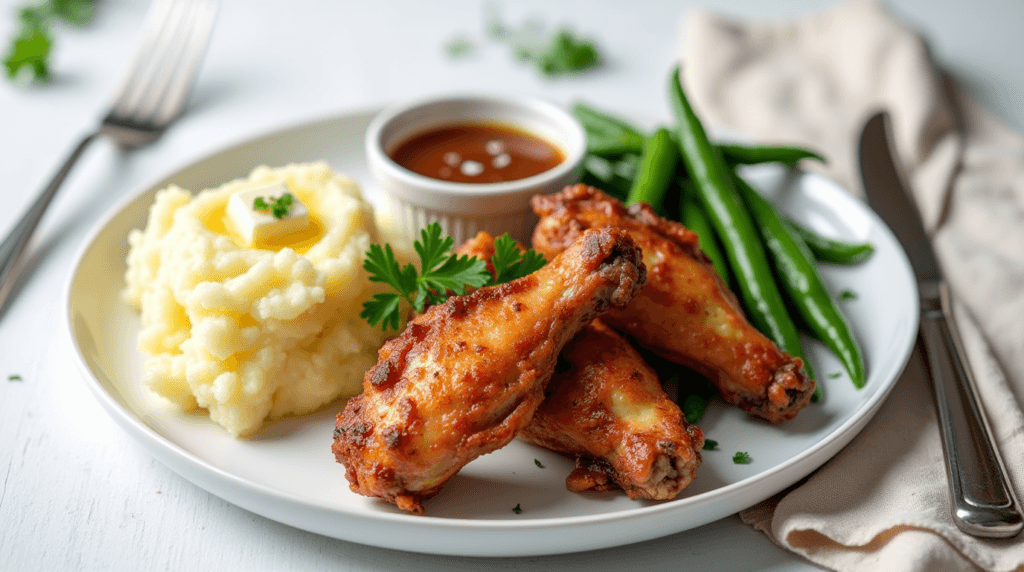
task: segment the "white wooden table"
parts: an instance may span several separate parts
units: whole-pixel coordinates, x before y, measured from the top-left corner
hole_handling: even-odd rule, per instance
[[[187,116],[152,146],[122,155],[103,142],[87,152],[43,222],[31,261],[31,275],[0,323],[0,570],[294,570],[409,571],[461,569],[618,571],[636,569],[793,570],[815,569],[730,517],[698,529],[633,546],[560,556],[494,560],[419,555],[358,545],[303,532],[242,510],[204,491],[165,468],[115,426],[89,394],[75,366],[65,324],[64,290],[72,260],[89,230],[111,205],[158,175],[233,142],[295,122],[440,91],[485,90],[532,94],[565,104],[580,97],[622,113],[655,118],[670,116],[662,91],[665,74],[674,58],[682,15],[703,3],[690,0],[637,2],[520,0],[503,6],[504,17],[514,24],[535,15],[551,26],[566,23],[598,41],[609,62],[602,71],[571,79],[546,80],[514,61],[506,49],[490,45],[469,59],[453,61],[442,48],[455,33],[483,33],[484,3],[465,1],[344,2],[224,0],[211,47]],[[94,124],[135,43],[147,3],[133,0],[100,1],[95,20],[86,29],[58,29],[53,84],[22,89],[0,81],[0,231],[6,231],[72,144]],[[893,0],[890,4],[928,36],[937,59],[974,95],[1016,129],[1024,130],[1023,4],[1019,1]],[[714,3],[717,9],[736,16],[785,18],[821,9],[831,2],[812,0],[770,2],[734,0]],[[13,35],[15,0],[0,0],[0,41]]]

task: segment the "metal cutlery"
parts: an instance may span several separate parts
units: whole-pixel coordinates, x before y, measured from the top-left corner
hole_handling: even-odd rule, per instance
[[[1024,526],[1020,506],[1005,475],[1005,469],[978,398],[974,377],[966,362],[960,335],[951,314],[950,293],[915,205],[894,157],[888,114],[882,112],[869,119],[862,132],[859,148],[860,169],[868,203],[892,229],[906,250],[919,285],[921,312],[918,345],[926,359],[926,365],[933,382],[952,500],[952,518],[962,531],[973,536],[993,538],[1007,538],[1017,535]]]
[[[155,141],[180,114],[203,57],[211,33],[217,6],[215,0],[155,0],[149,9],[141,39],[122,84],[115,94],[110,107],[96,131],[84,137],[57,171],[50,182],[0,245],[0,313],[6,307],[20,273],[30,240],[45,211],[73,166],[90,143],[100,136],[108,138],[123,148],[131,148]]]

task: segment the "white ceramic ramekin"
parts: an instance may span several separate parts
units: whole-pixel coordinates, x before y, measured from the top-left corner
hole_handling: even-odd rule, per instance
[[[459,244],[483,230],[497,236],[505,232],[528,245],[536,219],[529,205],[532,195],[554,192],[579,178],[586,147],[586,137],[583,128],[573,116],[556,105],[533,98],[490,95],[455,95],[435,97],[401,104],[385,109],[369,125],[365,141],[369,166],[386,200],[374,202],[391,212],[378,213],[378,219],[387,219],[393,233],[397,231],[409,239],[417,238],[420,229],[435,221]],[[562,151],[566,159],[554,168],[534,176],[509,182],[473,184],[439,180],[418,174],[397,164],[389,155],[395,147],[418,133],[445,125],[468,123],[495,123],[512,125],[552,143]]]

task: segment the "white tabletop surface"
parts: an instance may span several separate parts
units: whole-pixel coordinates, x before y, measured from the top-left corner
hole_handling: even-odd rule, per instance
[[[574,78],[545,79],[512,59],[506,48],[490,44],[467,59],[451,60],[442,47],[456,33],[482,34],[485,3],[472,1],[318,2],[311,0],[224,0],[208,54],[186,116],[155,144],[124,154],[104,142],[92,147],[69,178],[37,233],[28,278],[0,323],[0,567],[7,570],[320,570],[568,570],[613,571],[637,569],[816,570],[732,517],[693,530],[628,547],[551,557],[496,559],[427,556],[357,545],[298,530],[242,510],[206,492],[164,467],[119,429],[88,392],[75,365],[65,323],[64,290],[73,259],[89,230],[116,201],[163,174],[221,147],[291,123],[442,91],[483,90],[537,95],[564,105],[579,98],[635,116],[668,119],[663,82],[676,53],[681,19],[692,8],[714,4],[721,12],[742,17],[786,18],[823,9],[832,2],[815,0],[697,2],[693,0],[631,2],[519,0],[505,3],[501,13],[513,24],[533,15],[549,25],[567,24],[598,41],[608,63],[599,71]],[[99,3],[94,21],[84,29],[58,28],[51,84],[25,88],[0,81],[0,229],[5,233],[76,141],[93,127],[134,46],[147,2],[108,0]],[[892,0],[890,6],[924,32],[939,63],[1009,125],[1024,131],[1023,3],[1018,0],[967,2],[959,0]],[[23,0],[0,0],[0,42],[14,33],[14,10]]]

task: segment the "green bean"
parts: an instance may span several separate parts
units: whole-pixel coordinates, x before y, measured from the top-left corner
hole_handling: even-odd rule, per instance
[[[621,119],[598,110],[582,102],[576,102],[570,110],[583,126],[587,134],[587,144],[588,152],[606,158],[612,158],[631,153],[636,154],[642,154],[645,137],[636,127]]]
[[[673,180],[679,160],[678,150],[668,130],[662,126],[644,142],[644,148],[639,167],[626,201],[627,206],[643,201],[649,204],[657,211],[663,210],[663,203],[669,187]]]
[[[816,260],[837,264],[846,265],[856,264],[865,260],[873,254],[873,245],[869,243],[851,243],[825,237],[808,228],[786,219],[787,226],[804,241]]]
[[[793,146],[780,146],[762,145],[752,146],[733,144],[719,144],[718,148],[726,162],[731,165],[743,164],[782,163],[794,165],[802,159],[814,159],[823,163],[827,161],[819,154],[809,149]]]
[[[812,254],[798,234],[790,231],[786,222],[771,203],[762,196],[739,176],[734,174],[734,186],[760,228],[764,242],[771,255],[777,275],[790,301],[814,336],[828,346],[844,365],[855,387],[862,388],[865,383],[865,371],[860,349],[848,323],[835,304],[814,264]]]
[[[784,351],[793,356],[802,358],[806,365],[799,333],[787,310],[781,294],[774,280],[758,233],[749,215],[733,188],[730,172],[718,152],[710,143],[704,129],[689,103],[679,81],[679,70],[676,66],[670,77],[670,101],[678,123],[678,140],[681,155],[692,179],[700,201],[723,244],[743,302],[754,325]]]
[[[692,182],[688,179],[680,179],[679,184],[682,192],[680,220],[684,226],[697,233],[699,240],[699,245],[711,261],[716,270],[726,284],[729,284],[731,279],[728,265],[720,247],[718,239],[695,195]]]
[[[571,111],[584,127],[588,137],[588,152],[603,157],[617,157],[628,153],[641,154],[644,142],[642,131],[624,119],[581,102],[577,102],[572,106]],[[822,162],[826,162],[823,156],[812,150],[796,146],[766,145],[718,144],[717,147],[728,164],[755,164],[775,162],[793,165],[802,159],[814,159]]]

